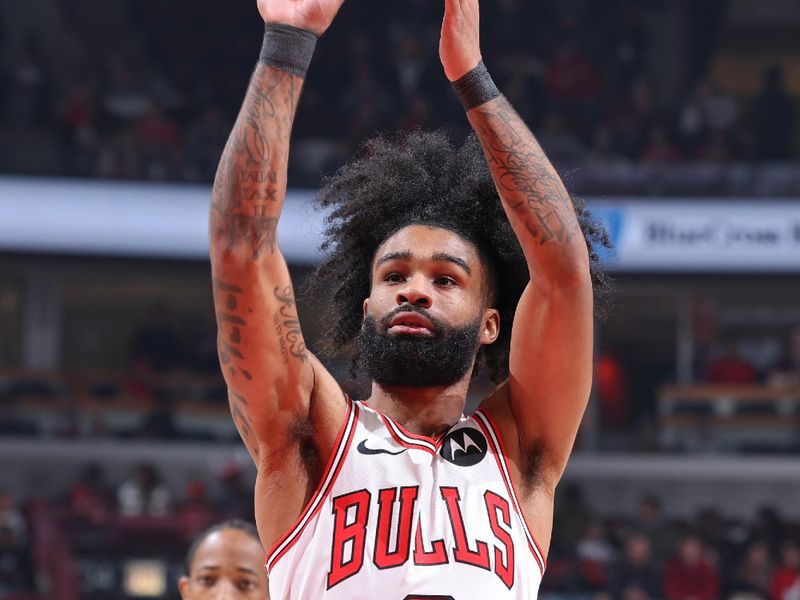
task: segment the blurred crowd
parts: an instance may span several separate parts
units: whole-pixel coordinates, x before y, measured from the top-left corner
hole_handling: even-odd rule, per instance
[[[596,600],[718,600],[793,600],[800,597],[800,541],[798,524],[786,521],[773,509],[765,506],[750,520],[739,520],[725,516],[715,509],[704,509],[695,516],[675,518],[666,515],[659,498],[647,494],[640,499],[635,515],[600,516],[591,510],[578,489],[566,487],[557,503],[553,538],[543,592],[569,593],[569,597]]]
[[[715,343],[708,348],[706,365],[702,370],[701,376],[706,382],[720,384],[754,384],[763,383],[776,388],[800,386],[800,326],[796,326],[787,332],[785,343],[776,336],[765,336],[731,340],[726,343]]]
[[[556,498],[555,532],[540,597],[556,600],[786,600],[800,599],[800,523],[785,520],[774,510],[766,506],[746,520],[725,516],[715,509],[704,509],[694,516],[666,515],[657,496],[643,495],[634,514],[600,514],[589,507],[578,488],[565,485]],[[142,464],[116,488],[106,483],[101,468],[90,464],[61,497],[54,499],[59,528],[69,542],[72,560],[96,551],[123,556],[162,555],[170,547],[181,555],[194,535],[215,521],[234,516],[253,520],[251,484],[235,465],[224,469],[213,487],[200,480],[190,481],[179,495],[151,464]],[[37,568],[31,548],[30,524],[25,509],[9,490],[0,490],[0,595],[34,589]]]
[[[261,24],[253,6],[242,2],[221,7],[213,2],[111,2],[86,0],[60,4],[52,32],[36,31],[12,36],[0,26],[0,138],[14,140],[14,151],[0,159],[0,169],[7,172],[209,182],[242,99],[258,50]],[[654,85],[659,76],[650,62],[652,29],[660,25],[646,18],[644,5],[633,0],[615,0],[604,3],[502,0],[482,6],[484,56],[498,84],[558,164],[572,165],[595,161],[628,161],[645,164],[703,160],[726,162],[740,158],[777,161],[796,158],[796,100],[786,91],[780,66],[766,69],[761,90],[755,97],[736,98],[689,64],[679,66],[686,73],[686,91],[665,102]],[[439,66],[437,50],[441,5],[422,0],[401,3],[358,3],[344,8],[336,24],[320,42],[307,82],[296,124],[290,169],[292,185],[314,185],[375,132],[446,126],[457,138],[467,133],[467,121]],[[683,59],[707,63],[708,57],[688,55]]]
[[[182,556],[196,535],[218,521],[234,518],[254,521],[251,477],[236,463],[227,464],[213,481],[200,478],[190,479],[183,490],[177,490],[168,483],[155,465],[144,463],[135,467],[127,477],[116,485],[110,484],[100,464],[88,464],[63,493],[51,498],[28,498],[24,504],[11,489],[0,489],[0,598],[13,597],[14,593],[32,592],[41,587],[46,553],[36,546],[37,539],[51,545],[65,544],[66,550],[58,559],[63,563],[80,563],[82,557],[97,555],[105,557],[149,557]],[[49,530],[46,523],[51,517],[55,526]],[[49,506],[46,512],[37,507],[42,504]],[[43,528],[47,531],[45,540],[41,540]]]

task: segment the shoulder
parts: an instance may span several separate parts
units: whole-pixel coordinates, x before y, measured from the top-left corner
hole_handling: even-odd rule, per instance
[[[508,379],[500,384],[486,396],[479,406],[480,410],[489,416],[494,428],[502,440],[507,460],[512,466],[516,480],[525,497],[536,488],[544,487],[548,489],[552,487],[551,482],[547,479],[545,466],[547,458],[543,445],[535,442],[523,443],[520,433],[517,419],[510,401],[509,383]]]
[[[506,381],[493,390],[480,405],[481,412],[487,415],[493,428],[502,441],[502,451],[505,456],[513,485],[520,502],[525,520],[535,540],[544,553],[549,546],[552,529],[553,505],[556,482],[549,475],[550,470],[546,466],[548,458],[542,444],[523,444],[521,438],[518,425],[510,401],[508,385]]]
[[[314,375],[314,383],[311,395],[309,409],[309,421],[316,440],[316,445],[322,456],[328,456],[332,450],[340,429],[346,419],[351,401],[345,393],[341,386],[317,357],[309,352],[309,357]]]

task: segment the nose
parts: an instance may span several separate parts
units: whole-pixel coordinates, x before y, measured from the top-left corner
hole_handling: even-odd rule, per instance
[[[213,596],[213,600],[234,600],[237,598],[236,587],[233,582],[226,580],[221,580],[215,587],[215,593]]]
[[[426,279],[420,275],[420,276],[409,277],[406,281],[404,286],[398,291],[396,299],[398,305],[409,304],[422,308],[430,308],[432,304],[432,299]]]

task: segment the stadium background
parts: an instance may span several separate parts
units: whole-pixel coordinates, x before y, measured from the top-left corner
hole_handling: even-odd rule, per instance
[[[554,535],[542,599],[799,598],[800,574],[800,190],[800,5],[794,0],[483,0],[483,57],[501,88],[532,127],[574,193],[585,197],[606,222],[618,250],[604,258],[617,283],[608,317],[598,325],[596,386],[572,461],[558,494]],[[216,360],[205,225],[211,178],[259,50],[261,25],[253,2],[188,0],[12,0],[0,3],[0,599],[175,598],[182,557],[196,530],[231,515],[252,518],[252,467],[233,429]],[[322,174],[331,172],[375,132],[444,127],[458,140],[467,133],[467,122],[440,69],[436,48],[442,3],[423,0],[380,2],[350,0],[318,47],[297,116],[290,163],[290,189],[279,237],[298,282],[315,262],[321,216],[308,208]],[[300,314],[308,340],[316,339],[314,299],[300,296]],[[347,363],[343,357],[329,366],[344,381]]]

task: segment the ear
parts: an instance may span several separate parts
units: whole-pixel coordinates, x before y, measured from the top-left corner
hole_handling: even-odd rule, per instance
[[[498,337],[500,332],[500,318],[499,313],[496,309],[490,308],[484,311],[484,317],[479,339],[481,345],[486,345],[494,343]]]
[[[190,582],[188,577],[185,575],[180,577],[178,584],[179,590],[182,600],[189,600],[190,596],[189,591]]]
[[[363,316],[366,316],[368,312],[369,300],[369,298],[365,298],[363,302]]]

